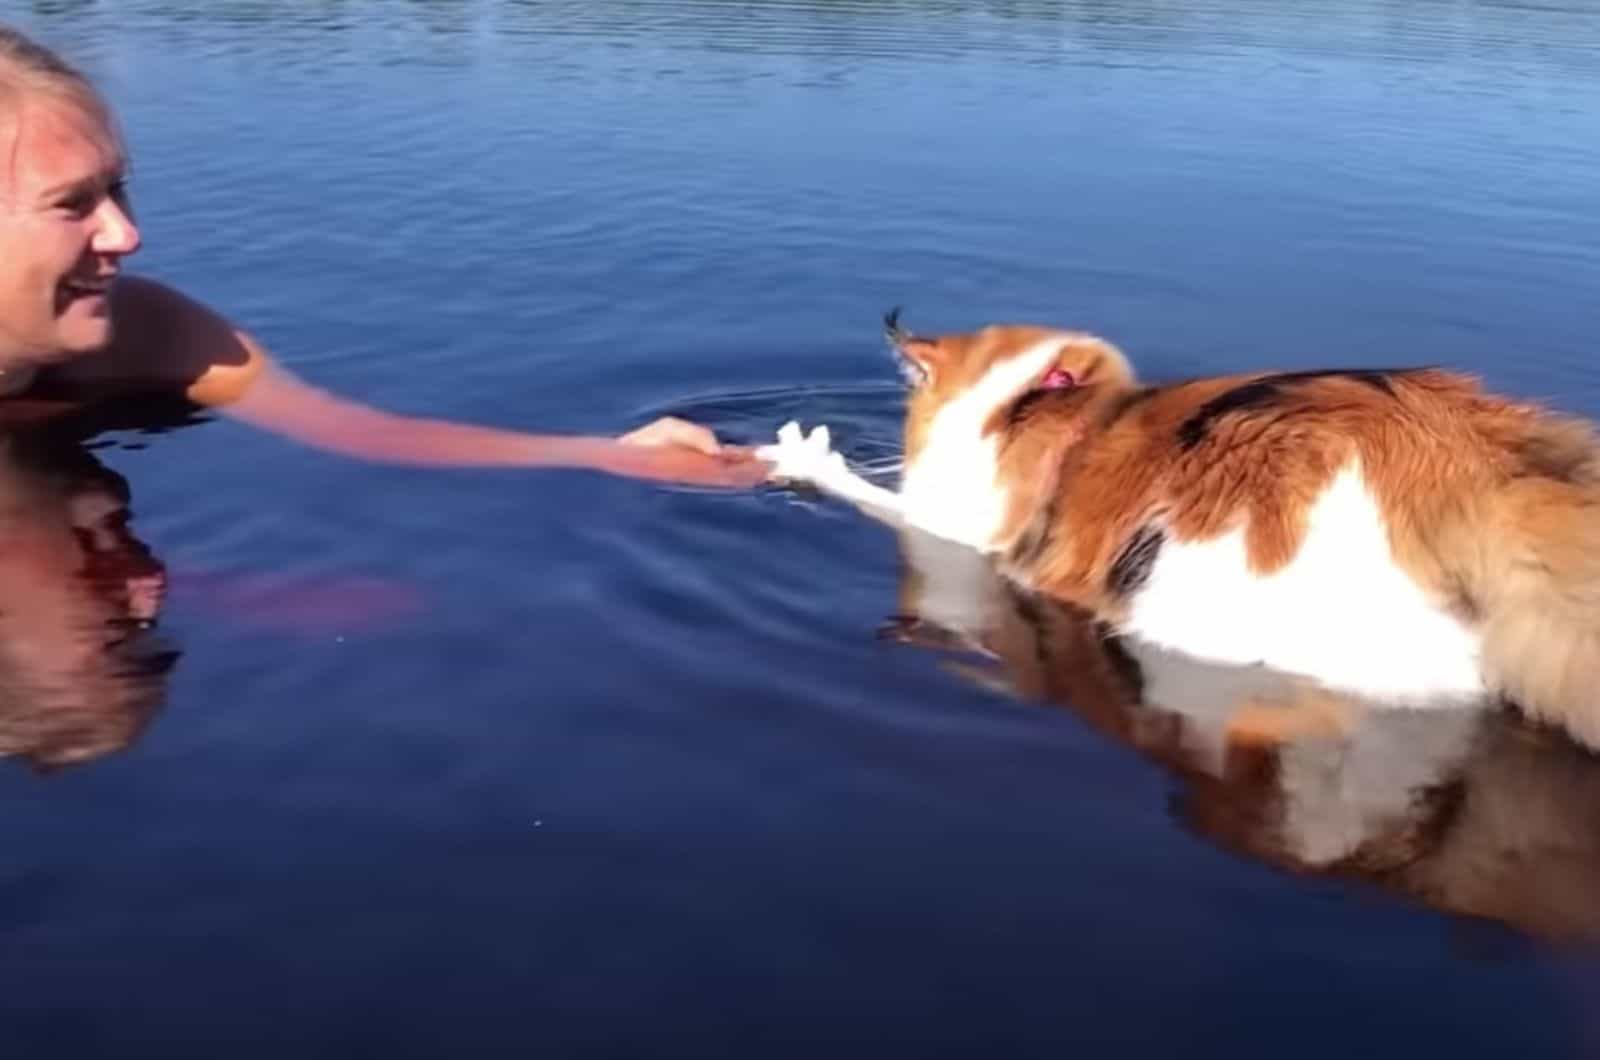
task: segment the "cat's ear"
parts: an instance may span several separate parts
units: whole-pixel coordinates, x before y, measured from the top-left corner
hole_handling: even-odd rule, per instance
[[[1135,386],[1136,379],[1130,362],[1116,346],[1096,336],[1084,333],[1074,335],[1062,344],[1053,363],[1047,370],[1040,385],[1047,388],[1096,385]]]
[[[934,379],[945,357],[939,340],[919,337],[911,333],[899,323],[900,307],[895,307],[884,316],[884,337],[892,351],[896,354],[900,369],[912,386],[925,385]]]

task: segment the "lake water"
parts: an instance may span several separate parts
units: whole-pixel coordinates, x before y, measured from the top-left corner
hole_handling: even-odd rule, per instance
[[[31,441],[6,453],[8,552],[50,537],[33,516],[109,470],[127,480],[134,536],[172,573],[153,666],[106,675],[82,703],[97,757],[58,771],[0,768],[0,1011],[6,1055],[1085,1056],[1582,1056],[1600,1049],[1600,763],[1502,717],[1403,715],[1273,751],[1220,750],[1206,725],[1138,705],[1139,679],[1068,616],[1024,605],[978,575],[965,591],[994,658],[946,646],[935,615],[904,616],[907,575],[946,569],[843,506],[790,492],[674,489],[577,472],[431,471],[361,465],[218,419],[164,431],[108,430],[86,450]],[[1579,0],[1351,0],[1313,6],[1232,0],[302,1],[35,0],[10,15],[90,69],[122,108],[146,244],[137,264],[225,309],[316,385],[395,410],[543,430],[617,432],[667,412],[699,419],[736,441],[763,441],[788,417],[828,423],[854,460],[893,459],[899,395],[877,320],[894,303],[927,332],[1021,319],[1091,328],[1121,343],[1147,376],[1357,364],[1444,363],[1481,373],[1491,385],[1600,416],[1593,361],[1600,254],[1600,15]]]

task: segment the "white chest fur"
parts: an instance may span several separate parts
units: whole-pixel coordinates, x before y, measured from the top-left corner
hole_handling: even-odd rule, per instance
[[[902,512],[907,522],[930,533],[980,549],[992,548],[1006,518],[1008,494],[998,463],[998,440],[984,429],[997,410],[1016,397],[1041,375],[1059,353],[1060,340],[1048,340],[990,368],[973,386],[941,408],[930,423],[923,448],[905,471],[900,489]]]
[[[916,462],[907,468],[901,486],[902,513],[909,524],[942,537],[980,549],[987,548],[1001,528],[1005,512],[1005,491],[998,481],[996,444],[992,439],[972,438],[961,445],[942,437],[931,440]],[[933,430],[950,426],[936,419]]]
[[[1381,514],[1354,464],[1339,472],[1309,512],[1307,536],[1290,564],[1265,578],[1248,570],[1242,529],[1204,542],[1165,544],[1143,589],[1133,598],[1126,629],[1155,643],[1204,658],[1244,665],[1259,663],[1371,696],[1418,705],[1437,698],[1457,699],[1482,695],[1478,636],[1432,601],[1393,560]]]

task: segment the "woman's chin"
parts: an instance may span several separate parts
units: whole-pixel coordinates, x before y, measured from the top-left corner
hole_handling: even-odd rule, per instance
[[[57,334],[57,347],[59,352],[49,358],[53,361],[66,360],[100,351],[110,344],[113,334],[113,329],[110,314],[103,305],[99,307],[75,305],[58,321]]]

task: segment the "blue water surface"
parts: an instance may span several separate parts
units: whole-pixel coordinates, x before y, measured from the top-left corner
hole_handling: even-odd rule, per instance
[[[789,492],[671,488],[574,471],[434,471],[376,466],[318,452],[222,418],[158,434],[108,432],[93,456],[128,481],[135,533],[172,571],[160,632],[180,653],[149,722],[113,751],[60,772],[0,769],[0,1039],[14,1056],[1341,1056],[1564,1057],[1600,1050],[1600,968],[1592,948],[1554,942],[1367,879],[1290,870],[1218,840],[1184,814],[1187,781],[1074,712],[955,673],[947,656],[882,635],[898,609],[903,561],[896,537],[842,506]],[[614,433],[668,413],[700,419],[734,441],[763,441],[788,417],[827,423],[855,459],[893,457],[900,396],[877,320],[894,303],[920,331],[1027,319],[1111,336],[1150,377],[1271,368],[1442,363],[1574,412],[1600,415],[1593,358],[1600,251],[1600,16],[1579,0],[1349,0],[1317,5],[1228,0],[292,0],[33,0],[7,15],[90,70],[121,111],[146,243],[137,265],[225,310],[316,386],[397,411],[539,430]]]

